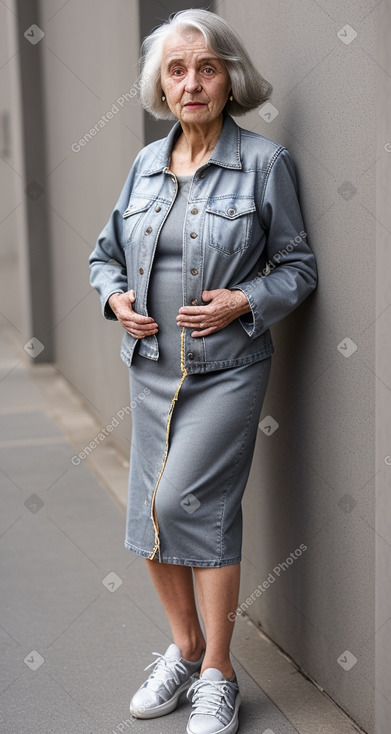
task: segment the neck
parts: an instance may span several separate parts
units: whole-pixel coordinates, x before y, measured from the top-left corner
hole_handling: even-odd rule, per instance
[[[208,153],[214,149],[221,132],[223,124],[223,115],[208,123],[199,125],[185,123],[181,121],[182,133],[178,140],[177,147],[178,151],[191,163],[195,163],[200,159],[204,158]]]

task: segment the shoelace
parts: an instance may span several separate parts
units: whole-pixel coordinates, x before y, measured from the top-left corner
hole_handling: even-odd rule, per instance
[[[181,682],[179,677],[179,673],[187,674],[187,669],[181,660],[177,658],[167,658],[162,654],[153,651],[152,655],[156,656],[158,659],[151,662],[145,669],[146,670],[153,666],[155,666],[148,679],[147,684],[156,680],[157,683],[165,685],[169,691],[169,684],[173,680],[176,685],[180,685]],[[171,673],[171,681],[167,677],[167,672]]]
[[[235,709],[230,699],[230,690],[227,681],[214,681],[200,678],[192,684],[188,691],[188,697],[191,698],[194,708],[192,714],[197,714],[216,715],[218,712],[221,713],[221,707],[223,700],[226,707],[232,711]]]

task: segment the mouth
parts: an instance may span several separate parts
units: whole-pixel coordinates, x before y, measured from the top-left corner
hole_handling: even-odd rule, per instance
[[[184,105],[184,106],[189,109],[199,109],[207,105],[205,104],[207,103],[197,102],[189,102]]]

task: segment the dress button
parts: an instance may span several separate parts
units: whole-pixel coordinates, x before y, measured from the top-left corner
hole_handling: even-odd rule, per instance
[[[190,235],[191,238],[193,239],[197,238],[197,233],[193,232]]]
[[[195,215],[197,214],[199,210],[197,208],[193,208],[191,211],[191,214]]]
[[[197,299],[193,299],[191,302],[191,305],[195,306],[198,305],[198,301]]]
[[[155,208],[155,212],[160,212],[161,210],[161,206],[159,205],[158,204]]]
[[[228,215],[230,216],[234,216],[236,213],[236,209],[234,208],[229,208],[227,211]]]
[[[141,266],[141,268],[139,268],[139,272],[142,276],[144,274],[144,270]]]
[[[199,178],[203,179],[203,177],[204,179],[206,174],[205,171],[204,171],[199,174]]]
[[[198,274],[198,270],[196,268],[192,268],[190,272],[191,272],[191,274],[195,276],[196,275]]]
[[[189,354],[188,352],[188,356],[187,354],[189,360],[194,360],[194,354],[190,352]]]
[[[150,227],[149,226],[146,230],[147,235],[148,234],[152,232],[152,228]]]

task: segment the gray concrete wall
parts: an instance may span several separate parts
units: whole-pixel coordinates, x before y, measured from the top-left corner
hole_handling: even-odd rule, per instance
[[[88,257],[115,204],[132,162],[143,144],[142,110],[134,98],[127,101],[120,99],[131,90],[137,79],[139,46],[138,20],[138,2],[125,0],[108,3],[103,0],[86,0],[82,3],[55,3],[51,0],[41,0],[42,23],[45,36],[42,41],[45,84],[46,115],[48,130],[48,158],[53,269],[55,364],[77,390],[105,426],[122,406],[129,405],[128,370],[119,358],[119,349],[122,332],[120,325],[103,319],[97,294],[89,285]],[[125,453],[129,452],[130,420],[125,420],[117,427],[114,439]],[[99,132],[88,140],[89,131],[97,123]],[[78,142],[87,136],[86,145]]]
[[[14,17],[4,4],[0,4],[0,11],[0,162],[0,187],[1,191],[0,204],[0,318],[9,324],[17,336],[18,340],[22,339],[23,330],[22,301],[22,283],[20,247],[23,237],[20,225],[20,211],[22,196],[22,174],[19,153],[20,131],[18,125],[19,94],[18,85],[19,73],[16,35],[14,25]]]
[[[374,346],[376,309],[375,288],[375,167],[376,155],[375,98],[376,48],[374,3],[370,2],[264,2],[221,0],[217,9],[243,36],[256,64],[275,88],[271,101],[279,113],[268,123],[256,112],[243,119],[242,125],[285,144],[295,159],[306,228],[319,265],[319,288],[297,311],[273,329],[275,351],[270,382],[262,417],[271,415],[280,426],[269,436],[260,429],[251,476],[244,503],[245,537],[241,597],[246,613],[304,669],[346,712],[368,732],[374,731],[374,694],[375,564],[374,495],[375,479],[375,358]],[[347,23],[354,29],[339,33]]]
[[[391,469],[391,347],[390,339],[391,327],[391,290],[390,286],[391,256],[391,177],[390,173],[391,163],[391,52],[390,39],[391,17],[391,0],[385,0],[379,8],[378,17],[377,96],[377,171],[376,224],[376,283],[377,287],[376,318],[376,461],[376,611],[375,628],[376,671],[375,675],[376,693],[376,734],[388,734],[390,730],[391,712],[391,685],[390,681],[391,661],[391,511],[390,503]]]

